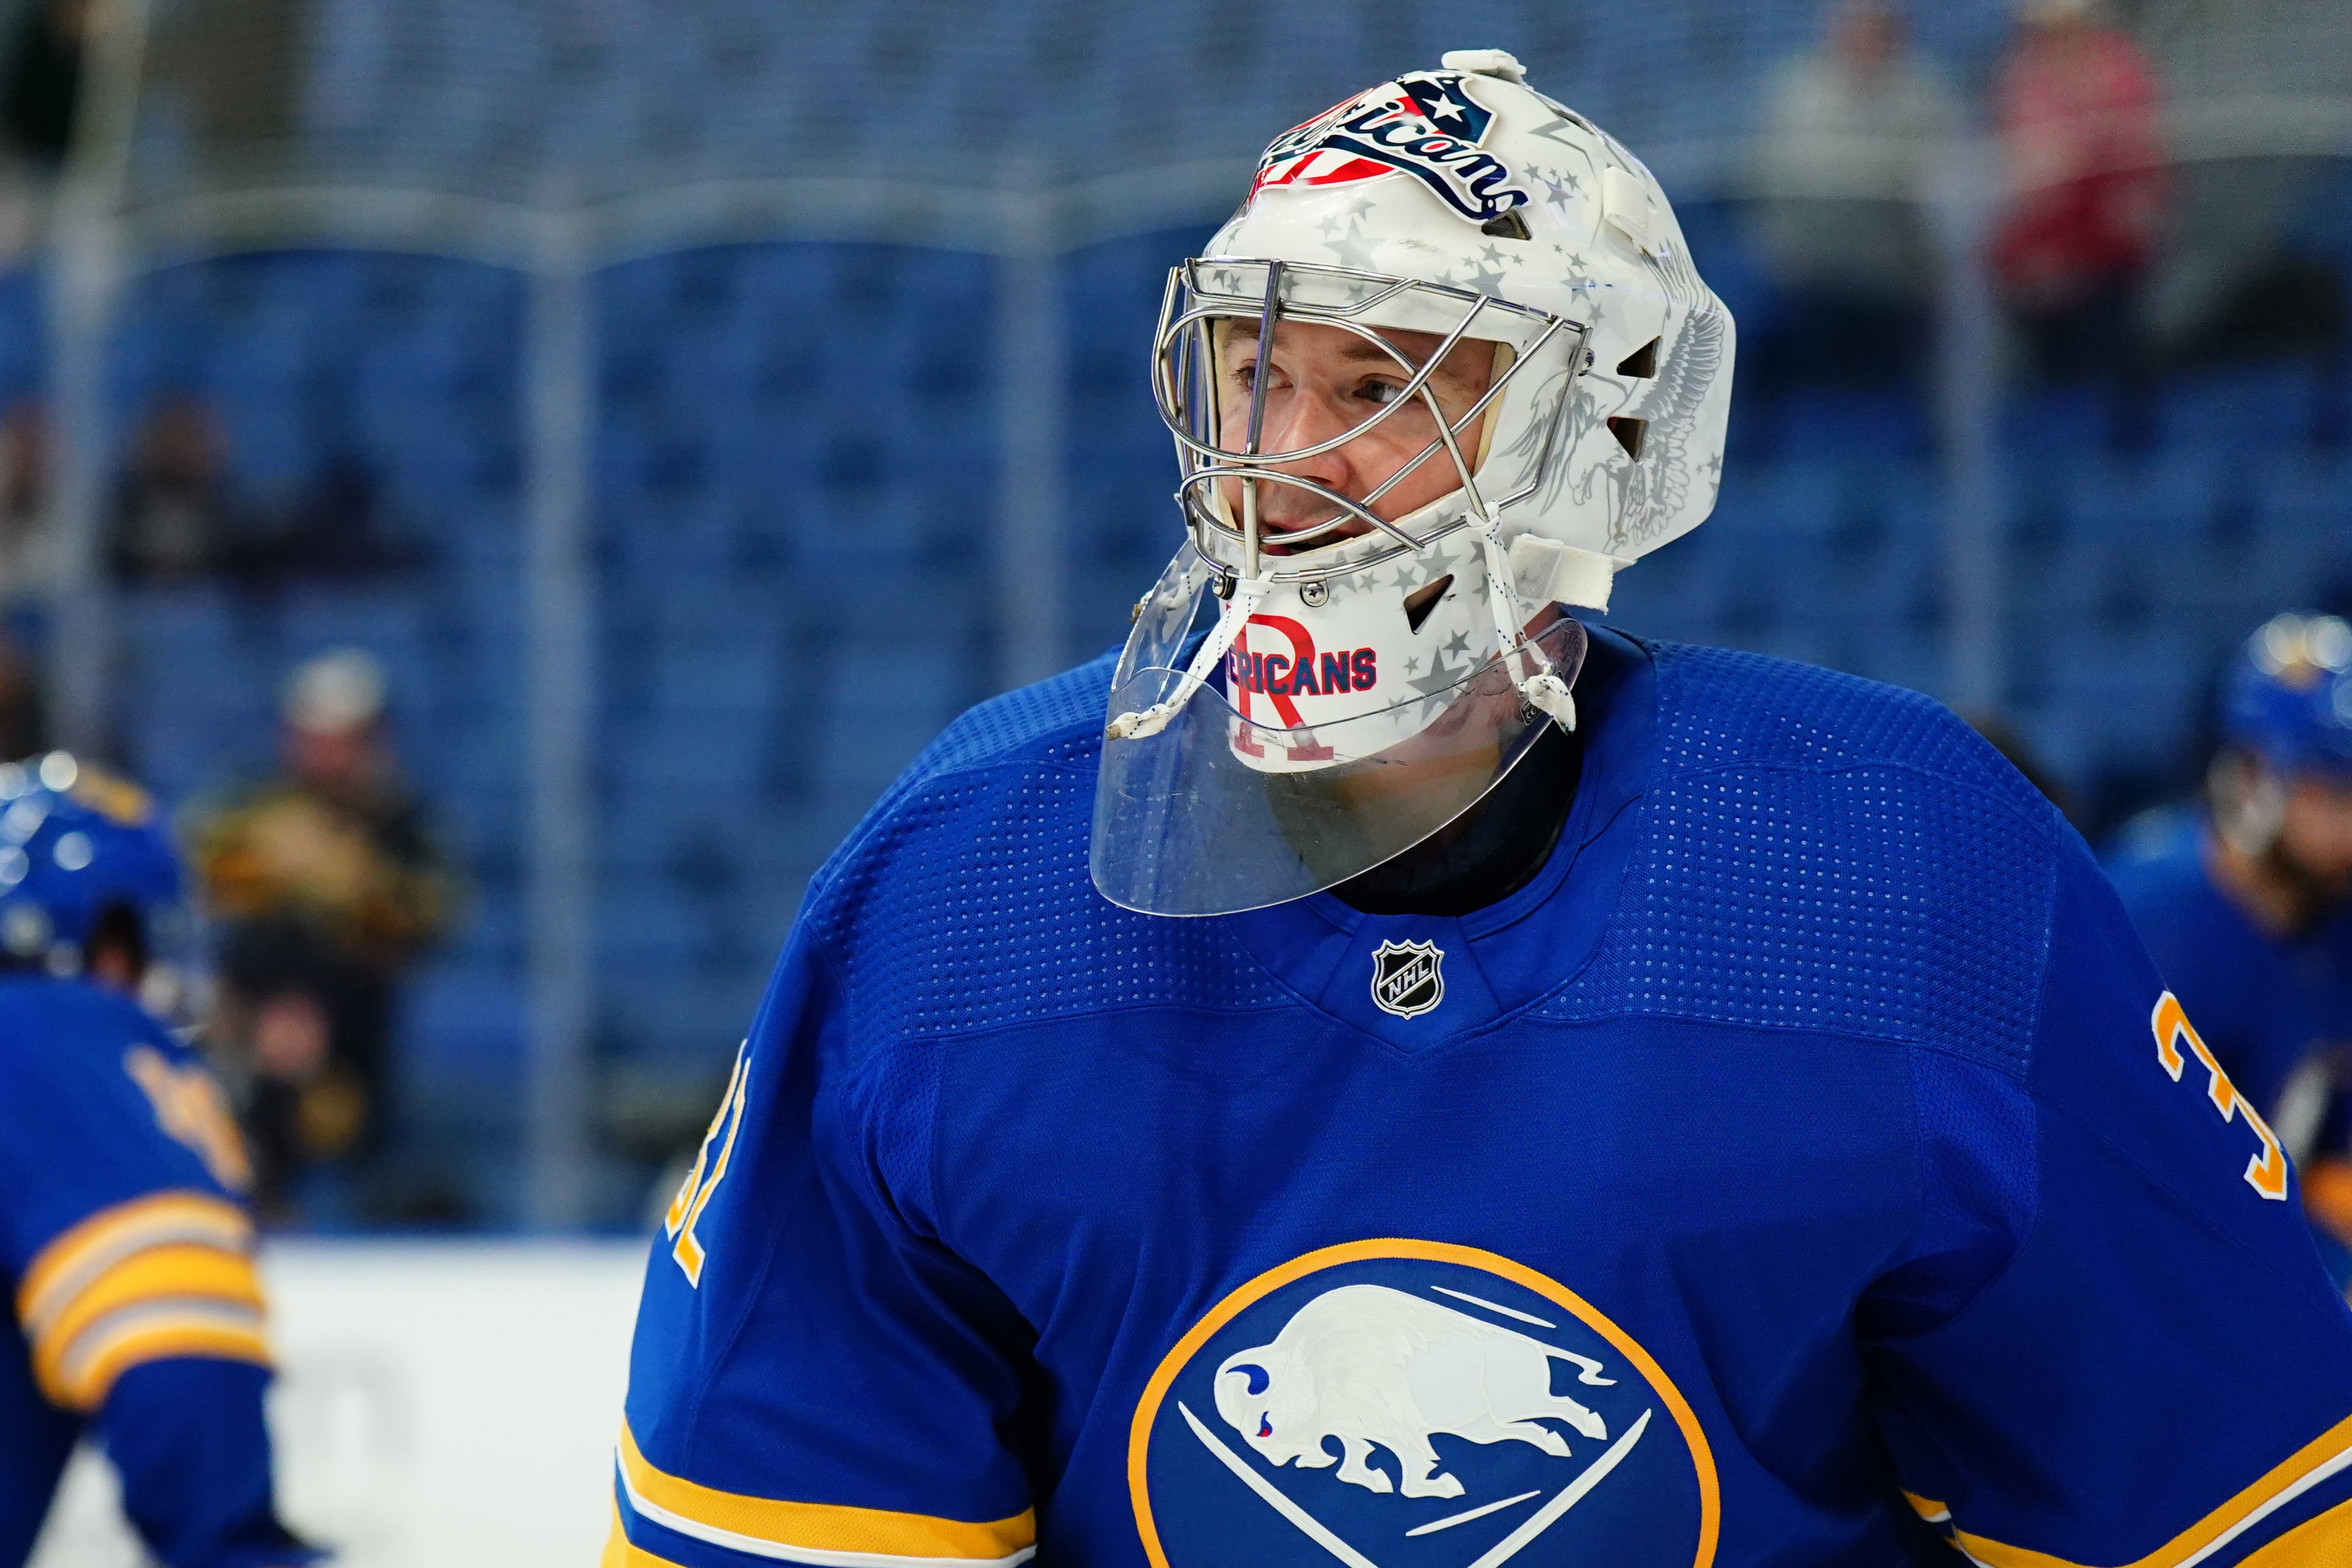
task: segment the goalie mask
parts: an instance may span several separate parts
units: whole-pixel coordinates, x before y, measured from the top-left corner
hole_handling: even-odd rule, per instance
[[[1359,95],[1286,133],[1265,151],[1247,202],[1198,258],[1171,271],[1153,350],[1154,395],[1177,446],[1187,542],[1142,602],[1113,682],[1094,825],[1091,871],[1104,896],[1129,909],[1175,916],[1237,912],[1327,889],[1430,838],[1475,805],[1529,750],[1547,722],[1572,730],[1584,633],[1560,605],[1606,608],[1613,572],[1705,520],[1717,494],[1733,353],[1732,320],[1693,269],[1670,208],[1646,168],[1588,121],[1522,84],[1517,62],[1498,51],[1466,51]]]

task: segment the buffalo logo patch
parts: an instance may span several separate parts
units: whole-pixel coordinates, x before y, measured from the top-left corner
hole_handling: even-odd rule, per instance
[[[1693,1411],[1655,1361],[1615,1323],[1558,1282],[1496,1254],[1439,1243],[1389,1238],[1326,1248],[1269,1271],[1229,1295],[1171,1350],[1148,1385],[1132,1426],[1128,1477],[1139,1532],[1154,1568],[1253,1563],[1269,1568],[1328,1568],[1333,1558],[1359,1568],[1500,1568],[1500,1564],[1612,1564],[1619,1568],[1707,1568],[1718,1536],[1719,1500],[1713,1458]]]
[[[1432,942],[1398,942],[1384,941],[1374,952],[1370,989],[1373,1001],[1382,1010],[1399,1017],[1411,1018],[1433,1010],[1444,1000],[1443,952]]]

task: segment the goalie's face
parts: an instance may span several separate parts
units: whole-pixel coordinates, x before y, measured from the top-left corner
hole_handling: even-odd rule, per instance
[[[1433,333],[1382,329],[1378,343],[1341,327],[1306,321],[1277,321],[1264,365],[1255,321],[1232,320],[1218,324],[1218,444],[1234,452],[1246,448],[1254,395],[1264,380],[1264,412],[1256,450],[1276,453],[1314,447],[1364,426],[1363,433],[1323,453],[1267,467],[1313,481],[1394,521],[1461,487],[1462,474],[1443,442],[1431,399],[1443,410],[1463,459],[1475,468],[1490,408],[1465,425],[1464,417],[1491,386],[1499,352],[1493,342],[1465,338],[1433,370],[1423,394],[1407,395],[1406,387],[1444,341]],[[1280,537],[1328,522],[1337,509],[1307,489],[1280,483],[1259,483],[1256,507],[1267,554],[1287,553]],[[1217,482],[1229,517],[1243,515],[1242,479],[1228,477]],[[1367,532],[1370,526],[1356,518],[1313,542],[1318,546]]]

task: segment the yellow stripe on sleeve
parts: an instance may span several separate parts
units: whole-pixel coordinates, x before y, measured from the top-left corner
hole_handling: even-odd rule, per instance
[[[269,1363],[263,1331],[264,1298],[248,1250],[252,1233],[247,1215],[233,1205],[202,1193],[165,1193],[103,1210],[56,1239],[37,1257],[18,1293],[19,1318],[32,1350],[32,1371],[45,1396],[66,1409],[95,1410],[123,1372],[144,1362],[186,1356]]]
[[[2310,1520],[2247,1556],[2239,1568],[2338,1568],[2352,1561],[2352,1502],[2347,1502]]]
[[[34,1258],[17,1291],[17,1319],[33,1334],[96,1278],[130,1255],[152,1247],[180,1243],[205,1246],[237,1254],[250,1251],[253,1232],[249,1219],[236,1205],[205,1193],[176,1191],[150,1195],[101,1210],[55,1238]]]
[[[228,1310],[211,1311],[176,1302],[133,1309],[102,1321],[83,1335],[59,1374],[57,1399],[68,1408],[90,1410],[102,1403],[120,1375],[136,1366],[161,1360],[184,1358],[243,1362],[266,1367],[271,1363],[258,1312]]]
[[[249,1258],[210,1247],[176,1244],[145,1249],[123,1258],[45,1317],[26,1324],[36,1347],[36,1366],[54,1362],[91,1323],[130,1304],[170,1299],[228,1302],[259,1310],[264,1302],[257,1276]]]
[[[983,1524],[933,1516],[835,1505],[787,1501],[719,1491],[663,1472],[645,1459],[625,1423],[618,1443],[622,1479],[633,1508],[655,1523],[713,1544],[773,1558],[775,1546],[824,1555],[828,1563],[890,1565],[923,1563],[1014,1565],[1034,1555],[1035,1531],[1034,1510]]]
[[[611,1531],[600,1558],[599,1568],[678,1568],[680,1566],[637,1547],[628,1540],[617,1503],[614,1507]]]
[[[2347,1416],[2183,1532],[2144,1557],[2118,1568],[2191,1568],[2310,1488],[2352,1468],[2352,1418]],[[2246,1568],[2333,1568],[2351,1560],[2341,1550],[2352,1538],[2352,1504],[2346,1504],[2308,1521],[2246,1558]],[[2066,1559],[1981,1538],[1961,1529],[1952,1539],[1965,1552],[1988,1568],[2083,1568]]]

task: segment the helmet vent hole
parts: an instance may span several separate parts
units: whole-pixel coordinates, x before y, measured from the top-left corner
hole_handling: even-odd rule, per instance
[[[1454,578],[1450,574],[1416,590],[1404,598],[1402,605],[1411,632],[1418,633]]]
[[[1638,460],[1641,457],[1645,437],[1647,421],[1640,418],[1613,416],[1606,421],[1610,429],[1630,458]]]
[[[1523,216],[1515,208],[1487,221],[1481,226],[1481,232],[1486,236],[1525,241],[1533,237]]]
[[[1619,375],[1638,378],[1654,378],[1657,373],[1657,355],[1661,339],[1654,337],[1641,348],[1620,362],[1616,372]]]

